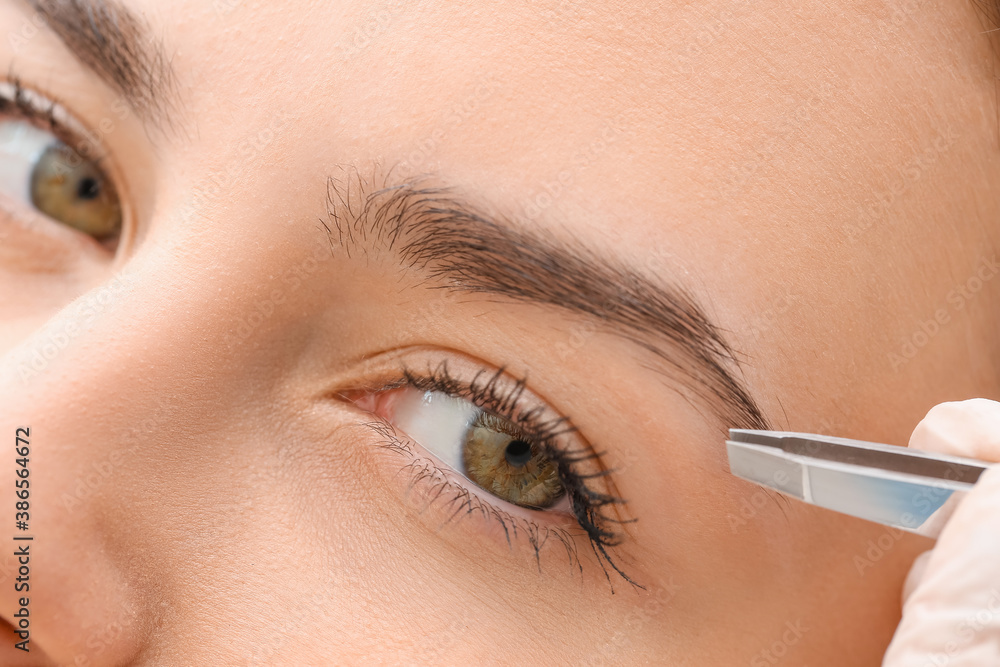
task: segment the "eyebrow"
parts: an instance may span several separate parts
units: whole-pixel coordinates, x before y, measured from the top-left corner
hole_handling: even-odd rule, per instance
[[[171,111],[176,107],[176,78],[175,73],[161,43],[154,38],[147,24],[136,14],[115,0],[24,0],[37,13],[80,62],[96,74],[125,99],[141,118],[169,124]]]
[[[389,173],[365,178],[357,169],[346,168],[328,181],[328,220],[324,223],[332,246],[346,254],[392,252],[410,269],[424,273],[437,287],[460,292],[485,294],[560,310],[589,319],[602,330],[618,335],[646,350],[689,381],[684,384],[713,408],[718,418],[731,427],[762,429],[770,428],[760,408],[738,375],[740,368],[737,354],[688,289],[676,284],[648,278],[613,257],[584,245],[581,241],[562,239],[535,227],[530,228],[498,215],[488,216],[460,198],[450,188],[427,185],[428,177],[393,185]]]

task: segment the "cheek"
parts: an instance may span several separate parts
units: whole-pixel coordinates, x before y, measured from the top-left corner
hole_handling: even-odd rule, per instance
[[[12,221],[0,205],[0,353],[6,353],[26,340],[60,310],[82,295],[87,296],[70,306],[75,314],[64,326],[49,329],[44,337],[34,336],[27,349],[20,351],[16,364],[23,366],[21,376],[43,371],[62,350],[73,342],[81,325],[92,320],[120,296],[126,282],[114,275],[114,263],[109,254],[78,238],[68,229],[53,229],[56,223],[40,220],[28,225]]]
[[[691,637],[692,644],[726,645],[735,633],[748,632],[767,638],[775,619],[801,619],[810,627],[830,624],[831,610],[863,606],[877,641],[888,641],[897,611],[898,589],[913,557],[929,545],[928,540],[801,503],[732,476],[728,471],[722,430],[698,426],[697,415],[674,414],[658,423],[685,423],[683,431],[667,435],[661,425],[637,430],[640,465],[627,465],[618,478],[630,510],[641,519],[633,526],[643,571],[636,575],[643,583],[670,584],[676,589],[664,616],[672,631]],[[837,582],[837,595],[831,594],[829,582]]]
[[[103,283],[29,335],[21,349],[7,356],[0,386],[3,423],[30,425],[37,437],[31,462],[33,505],[41,510],[31,519],[40,548],[31,565],[37,586],[30,590],[38,640],[59,662],[72,663],[79,654],[91,660],[125,661],[149,627],[168,625],[178,618],[243,618],[263,626],[272,621],[267,610],[288,608],[300,591],[295,584],[279,584],[273,573],[284,572],[289,580],[325,565],[308,547],[292,560],[282,546],[301,542],[289,497],[296,483],[277,474],[284,464],[277,458],[290,415],[281,409],[274,390],[293,368],[301,326],[293,313],[301,307],[300,292],[279,293],[262,277],[260,256],[255,271],[208,248],[215,261],[199,261],[197,247],[169,253],[154,244],[134,258],[126,272]],[[179,645],[196,641],[197,631],[180,626],[167,634]],[[316,273],[317,260],[307,256],[285,262]],[[243,592],[221,601],[203,593],[220,589]],[[4,608],[13,609],[14,587],[3,586]],[[228,637],[244,631],[221,625],[211,630]],[[107,629],[117,627],[118,638],[107,641]],[[262,604],[244,609],[246,599],[259,599]],[[13,487],[13,466],[7,466],[9,482]],[[295,561],[305,569],[288,573]]]

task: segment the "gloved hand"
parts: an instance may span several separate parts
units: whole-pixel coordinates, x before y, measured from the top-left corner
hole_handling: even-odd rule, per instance
[[[1000,666],[1000,465],[984,473],[974,489],[961,503],[941,534],[935,547],[916,560],[907,579],[903,594],[903,616],[883,661],[883,667],[977,667]],[[1000,403],[982,399],[936,405],[914,430],[909,445],[914,448],[991,461],[1000,461]]]

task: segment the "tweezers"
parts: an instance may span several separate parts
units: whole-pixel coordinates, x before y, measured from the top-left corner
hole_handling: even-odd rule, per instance
[[[730,429],[727,448],[730,470],[734,475],[814,505],[936,539],[962,497],[971,490],[981,474],[992,464],[979,460],[933,453],[898,446],[804,433],[756,430]]]

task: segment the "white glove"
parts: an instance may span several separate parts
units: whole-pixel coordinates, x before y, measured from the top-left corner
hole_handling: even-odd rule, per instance
[[[907,579],[903,594],[903,616],[883,661],[883,667],[979,667],[1000,666],[1000,465],[985,472],[972,492],[961,502],[940,536],[935,547],[916,560]],[[914,448],[991,461],[1000,461],[1000,403],[982,399],[936,405],[914,430],[909,445]]]

